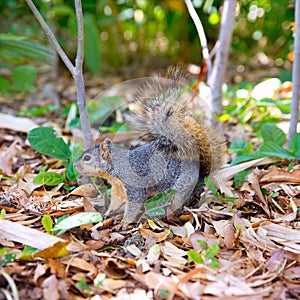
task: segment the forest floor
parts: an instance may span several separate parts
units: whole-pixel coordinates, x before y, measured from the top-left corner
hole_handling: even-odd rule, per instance
[[[59,136],[72,141],[78,130],[66,128],[66,116],[61,109],[74,102],[76,94],[72,79],[63,75],[57,83],[46,75],[39,77],[36,91],[22,94],[1,96],[0,137],[0,237],[0,299],[77,299],[252,299],[300,299],[300,233],[299,229],[300,187],[300,168],[297,164],[291,169],[288,161],[264,158],[249,162],[246,166],[227,167],[218,174],[223,177],[220,192],[216,193],[206,189],[202,196],[202,206],[185,209],[176,222],[146,219],[138,226],[129,226],[127,230],[119,230],[120,216],[108,217],[99,223],[81,225],[67,230],[59,236],[49,232],[59,217],[74,215],[84,212],[105,212],[103,205],[108,196],[95,199],[91,184],[78,185],[76,181],[49,186],[34,183],[35,176],[47,165],[49,170],[64,175],[66,169],[61,160],[37,153],[28,143],[27,132],[37,126],[48,126],[54,128]],[[257,139],[248,128],[235,122],[221,124],[229,143],[241,136],[257,144]],[[92,99],[101,91],[127,78],[108,78],[88,78],[87,93]],[[237,184],[232,177],[242,170],[250,170],[247,180]],[[134,136],[128,133],[118,133],[119,141],[127,146]],[[122,110],[118,110],[114,117],[123,122]],[[231,162],[232,156],[228,155],[227,161]]]

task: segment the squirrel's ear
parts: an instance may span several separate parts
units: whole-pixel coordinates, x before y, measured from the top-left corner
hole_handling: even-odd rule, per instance
[[[112,143],[110,139],[105,139],[100,145],[100,158],[107,161],[110,160],[111,154],[111,150],[110,152],[112,144]]]

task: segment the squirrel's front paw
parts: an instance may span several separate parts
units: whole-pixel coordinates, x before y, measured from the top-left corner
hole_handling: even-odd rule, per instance
[[[123,231],[127,230],[130,223],[128,222],[122,222],[118,224],[115,226],[114,225],[114,230],[117,231]]]

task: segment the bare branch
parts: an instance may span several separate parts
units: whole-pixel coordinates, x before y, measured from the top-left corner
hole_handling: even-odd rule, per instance
[[[82,11],[81,0],[75,0],[75,6],[77,21],[78,36],[77,53],[75,61],[75,72],[74,77],[77,89],[77,101],[79,109],[80,114],[80,118],[82,130],[85,142],[85,148],[91,148],[93,141],[93,137],[91,131],[90,124],[88,118],[86,101],[85,88],[83,74],[82,70],[83,66],[84,52],[84,37],[83,20]]]
[[[294,57],[292,75],[292,94],[291,113],[289,133],[288,141],[290,145],[293,136],[296,134],[299,115],[299,95],[300,85],[300,0],[296,0],[295,5],[296,5],[295,10],[295,35],[294,39],[295,43],[294,50]]]
[[[81,125],[85,144],[85,148],[91,148],[93,141],[90,125],[88,118],[86,102],[85,88],[82,69],[83,65],[84,53],[84,39],[83,20],[82,11],[81,0],[75,0],[75,5],[77,21],[78,36],[78,40],[77,53],[74,66],[64,51],[59,44],[50,28],[45,21],[39,12],[34,4],[31,0],[25,0],[42,27],[51,43],[69,70],[73,77],[75,81],[77,94],[77,102],[79,109]]]
[[[233,27],[234,16],[236,4],[236,0],[225,0],[224,2],[222,15],[221,20],[221,24],[219,36],[217,43],[217,52],[212,71],[208,79],[208,84],[211,88],[212,102],[212,108],[215,113],[222,113],[222,85],[227,65],[228,57],[229,53],[229,49],[231,42]]]
[[[27,4],[30,8],[38,21],[46,34],[50,42],[61,58],[64,63],[74,77],[75,68],[74,66],[66,54],[57,41],[52,31],[45,21],[44,19],[39,12],[34,4],[31,0],[25,0]]]
[[[202,52],[203,58],[206,62],[208,67],[208,74],[210,74],[211,70],[211,62],[208,49],[206,36],[200,19],[191,1],[192,0],[185,0],[185,3],[187,7],[189,13],[196,27],[200,41],[201,46],[202,48]]]

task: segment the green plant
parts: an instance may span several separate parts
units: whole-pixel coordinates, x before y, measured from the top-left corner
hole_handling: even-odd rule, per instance
[[[56,225],[52,228],[51,227],[51,232],[56,235],[61,235],[67,231],[68,230],[82,225],[94,223],[98,223],[103,221],[103,218],[101,214],[97,212],[82,212],[80,213],[69,216],[66,215],[57,219]],[[50,228],[49,226],[48,229]]]
[[[4,78],[0,77],[0,92],[13,92],[32,91],[36,89],[33,85],[33,84],[37,76],[37,73],[35,68],[31,66],[27,65],[29,66],[20,66],[13,70],[12,75],[11,82]]]
[[[47,233],[49,233],[50,234],[53,228],[53,223],[51,217],[48,215],[43,215],[41,222],[42,220],[42,224]]]
[[[290,109],[291,99],[275,99],[269,98],[271,93],[275,96],[281,83],[279,79],[269,79],[262,82],[253,87],[252,85],[245,82],[240,83],[226,91],[224,96],[229,100],[229,104],[224,107],[225,113],[218,118],[222,121],[230,120],[234,118],[238,120],[239,123],[251,125],[255,132],[259,132],[264,123],[275,123],[279,121],[283,114],[290,114]],[[275,88],[271,85],[277,83],[277,87]],[[255,94],[255,98],[250,95]]]
[[[204,178],[204,181],[206,185],[216,198],[219,200],[231,202],[235,201],[237,199],[234,197],[222,197],[218,191],[215,185],[211,179],[209,178]]]
[[[19,64],[23,62],[25,58],[30,59],[41,61],[45,63],[49,63],[53,62],[56,58],[54,50],[39,43],[22,36],[15,35],[11,34],[0,34],[0,67],[6,68],[12,70],[11,64]]]
[[[5,266],[5,265],[14,261],[17,259],[17,253],[9,253],[9,251],[10,249],[6,247],[2,247],[4,248],[0,249],[0,269]]]
[[[58,110],[58,106],[54,105],[47,105],[49,106],[35,107],[27,109],[21,109],[21,110],[18,114],[19,116],[24,117],[35,117],[43,115],[44,113],[56,111]]]
[[[162,216],[166,214],[165,208],[169,205],[171,201],[173,196],[176,192],[175,190],[169,190],[168,192],[164,193],[161,192],[156,195],[144,203],[145,210],[145,214],[151,217],[155,217]]]
[[[70,150],[70,143],[66,144],[62,138],[58,138],[54,133],[56,132],[52,128],[46,127],[39,127],[31,130],[28,134],[28,139],[31,146],[39,153],[48,155],[54,157],[58,159],[64,160],[64,165],[67,168],[66,173],[66,178],[72,181],[76,179],[77,174],[74,168],[73,163],[76,156],[76,148],[73,148],[73,151]],[[35,182],[48,185],[54,185],[62,182],[63,177],[60,174],[52,172],[46,172],[43,169],[35,178]]]
[[[233,185],[236,188],[242,186],[242,185],[246,178],[246,177],[252,172],[248,170],[244,170],[239,172],[234,176]]]
[[[237,153],[237,158],[231,162],[231,166],[239,163],[248,161],[259,158],[267,157],[271,157],[283,159],[294,160],[300,160],[300,133],[298,133],[294,136],[288,149],[284,149],[284,144],[286,140],[286,136],[284,132],[279,128],[275,125],[270,123],[265,123],[261,128],[261,133],[263,140],[263,144],[252,154],[252,145],[248,142],[243,141],[239,141],[232,143],[228,151]]]
[[[201,251],[199,252],[193,249],[189,250],[187,253],[189,260],[195,263],[196,264],[203,264],[216,269],[220,267],[220,265],[217,256],[220,250],[219,245],[215,243],[209,246],[208,245],[206,241],[202,240],[197,241],[201,249]]]

